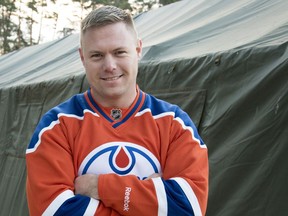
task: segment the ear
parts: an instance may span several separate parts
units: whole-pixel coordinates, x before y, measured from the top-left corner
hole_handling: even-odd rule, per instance
[[[142,54],[142,40],[140,39],[137,40],[137,45],[136,49],[138,56],[139,60],[141,58]]]
[[[81,47],[78,49],[81,60],[83,65],[84,65],[85,60],[84,59],[83,49]]]

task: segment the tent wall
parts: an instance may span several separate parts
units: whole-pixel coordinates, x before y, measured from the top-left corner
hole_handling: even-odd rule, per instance
[[[288,131],[288,90],[287,86],[288,76],[288,50],[287,42],[279,46],[225,52],[175,63],[146,66],[142,68],[140,75],[142,83],[142,89],[168,100],[177,103],[190,114],[198,127],[200,133],[207,145],[209,150],[210,180],[209,200],[207,214],[212,216],[271,215],[288,215],[287,197],[288,187],[286,186],[288,179],[287,161],[288,143],[287,137]]]
[[[82,76],[75,76],[57,81],[45,82],[22,86],[18,86],[9,88],[4,88],[0,89],[0,118],[1,122],[0,129],[0,192],[1,196],[0,203],[0,215],[23,216],[28,215],[28,211],[25,191],[26,183],[26,174],[25,151],[35,128],[42,115],[49,109],[72,96],[72,95],[83,91],[83,86],[85,77],[83,73]]]
[[[206,0],[184,1],[136,17],[136,25],[142,29],[140,33],[143,37],[145,47],[138,74],[138,83],[141,89],[158,97],[179,105],[191,116],[208,148],[209,154],[210,176],[207,216],[268,216],[272,215],[283,216],[288,215],[288,171],[287,167],[288,137],[288,20],[287,14],[288,2],[279,0],[262,1],[262,0],[234,2],[223,0],[210,1]],[[35,127],[42,115],[49,109],[77,93],[84,92],[88,86],[78,53],[79,34],[45,44],[27,48],[0,57],[0,211],[0,215],[11,216],[19,215],[23,216],[28,215],[25,187],[26,178],[25,151]],[[168,23],[170,16],[173,23]]]
[[[138,79],[139,86],[144,90],[158,97],[178,104],[191,115],[209,149],[210,177],[210,189],[207,215],[215,216],[260,215],[284,215],[288,214],[287,197],[287,187],[288,175],[286,153],[288,149],[287,141],[288,127],[288,93],[287,82],[288,78],[287,43],[267,49],[239,50],[208,55],[204,57],[180,61],[145,64],[141,64]],[[0,138],[1,148],[1,180],[0,193],[6,197],[0,203],[0,209],[7,215],[28,215],[25,194],[25,150],[33,130],[42,114],[50,108],[74,94],[85,91],[88,87],[84,74],[55,82],[49,82],[6,89],[1,89],[1,134]]]

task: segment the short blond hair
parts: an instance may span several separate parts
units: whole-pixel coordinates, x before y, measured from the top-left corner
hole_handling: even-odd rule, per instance
[[[84,35],[87,30],[91,28],[95,28],[104,26],[120,22],[122,22],[133,31],[137,36],[137,34],[132,16],[124,10],[121,9],[113,6],[103,6],[93,11],[92,11],[82,20],[81,25],[81,37]]]

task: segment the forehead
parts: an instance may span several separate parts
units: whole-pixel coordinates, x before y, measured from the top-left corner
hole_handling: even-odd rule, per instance
[[[91,27],[85,31],[81,38],[81,44],[90,46],[93,44],[99,46],[104,46],[116,44],[120,43],[121,44],[135,44],[133,43],[137,41],[136,33],[133,29],[122,22],[118,22],[118,23],[111,24],[99,27]]]

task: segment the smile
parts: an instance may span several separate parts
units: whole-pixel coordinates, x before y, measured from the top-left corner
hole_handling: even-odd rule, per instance
[[[118,79],[122,77],[124,75],[122,74],[118,76],[109,77],[105,78],[101,78],[102,80],[109,81],[113,81]]]

